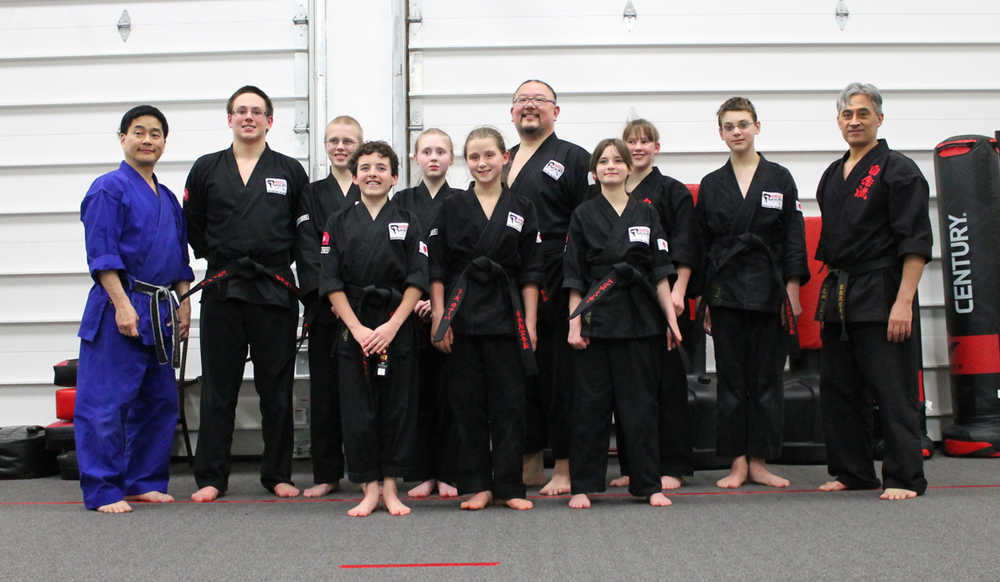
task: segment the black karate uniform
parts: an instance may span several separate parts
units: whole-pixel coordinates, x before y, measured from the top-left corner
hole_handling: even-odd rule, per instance
[[[418,437],[412,474],[404,476],[409,481],[422,481],[433,478],[438,478],[451,483],[455,478],[453,466],[455,439],[441,376],[445,354],[434,348],[430,340],[430,324],[413,315],[414,323],[417,327],[418,355],[420,363],[420,400],[418,426]],[[433,198],[422,180],[417,186],[397,191],[391,201],[414,214],[425,228],[429,229],[436,223],[439,210],[444,200],[461,190],[452,188],[445,182]]]
[[[384,355],[362,356],[360,345],[343,324],[336,348],[338,380],[348,478],[354,483],[364,483],[407,474],[410,470],[416,438],[419,385],[416,335],[412,318],[407,318]],[[344,291],[352,309],[362,324],[373,329],[386,322],[399,304],[406,289],[413,286],[426,293],[428,284],[428,252],[419,222],[413,214],[388,200],[374,220],[362,202],[332,215],[326,224],[320,249],[321,259],[320,295],[328,297],[331,292]]]
[[[701,239],[691,194],[686,185],[671,177],[664,175],[655,167],[630,193],[631,198],[650,205],[656,210],[669,245],[669,253],[675,267],[686,266],[693,270],[687,289],[687,297],[698,296],[696,271],[701,268]],[[660,467],[661,474],[679,477],[694,474],[690,436],[690,414],[688,406],[688,389],[686,373],[679,348],[661,355],[659,403]],[[690,336],[698,335],[694,319],[677,314],[677,321],[686,345],[692,342]],[[618,425],[616,429],[622,475],[628,475],[628,460],[623,448],[624,436]],[[671,277],[672,284],[676,277]]]
[[[528,284],[540,285],[543,277],[536,213],[532,202],[504,188],[490,218],[486,217],[472,187],[467,191],[457,193],[444,202],[430,238],[432,281],[441,281],[445,286],[445,317],[439,327],[438,336],[443,336],[442,328],[449,324],[455,336],[451,355],[446,359],[444,373],[447,393],[457,431],[457,486],[461,494],[491,490],[498,499],[525,498],[526,492],[522,479],[522,461],[526,437],[525,418],[526,368],[521,362],[532,358],[530,342],[524,324],[521,290]]]
[[[873,446],[871,430],[872,396],[877,401],[887,448],[881,473],[884,488],[902,488],[924,493],[928,484],[923,472],[918,378],[920,346],[913,336],[899,344],[887,341],[888,318],[902,279],[903,256],[914,255],[931,260],[932,235],[928,212],[929,186],[916,164],[882,140],[857,163],[845,181],[842,173],[848,154],[832,163],[821,178],[816,195],[824,219],[816,258],[826,263],[828,274],[822,287],[817,319],[823,322],[821,362],[821,395],[829,474],[851,489],[877,488],[879,484],[873,468]],[[919,304],[914,295],[912,320],[919,321]]]
[[[569,404],[572,392],[571,349],[565,341],[568,331],[568,293],[562,290],[562,261],[571,213],[588,195],[588,171],[590,154],[580,146],[558,139],[553,132],[538,148],[509,185],[511,191],[532,201],[537,211],[545,276],[540,292],[538,323],[538,349],[536,355],[539,368],[537,379],[529,384],[527,398],[527,435],[526,454],[541,451],[548,443],[556,459],[569,458]],[[520,146],[510,149],[510,160],[514,159]]]
[[[360,191],[357,185],[352,184],[345,195],[334,175],[329,175],[323,179],[308,185],[303,192],[296,222],[298,234],[298,251],[301,258],[297,264],[297,274],[305,308],[304,324],[308,329],[308,350],[310,377],[310,436],[313,477],[315,483],[336,483],[343,476],[344,470],[340,408],[334,352],[339,328],[327,297],[318,295],[320,268],[320,251],[323,229],[331,215],[360,201]]]
[[[241,274],[205,288],[201,300],[200,328],[202,371],[199,435],[195,463],[195,476],[198,487],[213,486],[223,492],[227,491],[235,412],[248,346],[254,367],[254,383],[260,399],[264,448],[260,482],[270,491],[279,483],[291,483],[291,456],[293,443],[292,390],[298,306],[296,297],[270,277]],[[188,240],[196,256],[208,259],[207,279],[241,259],[250,259],[288,282],[294,281],[291,269],[296,238],[295,221],[301,191],[309,182],[301,163],[265,147],[246,185],[242,180],[231,148],[200,157],[191,169],[185,187],[184,213],[188,223]]]
[[[573,214],[564,262],[564,288],[579,291],[583,298],[582,335],[591,339],[586,350],[573,350],[575,379],[571,413],[570,471],[572,494],[604,491],[608,458],[607,449],[612,409],[624,435],[624,447],[629,460],[630,481],[629,492],[636,496],[647,497],[661,490],[657,403],[660,380],[660,362],[664,352],[665,318],[656,296],[655,284],[675,273],[668,251],[668,243],[655,210],[649,205],[630,199],[620,217],[603,195],[583,203]]]
[[[789,336],[783,332],[782,321],[795,325],[787,311],[785,285],[794,276],[804,285],[809,278],[804,236],[804,223],[794,181],[787,169],[762,157],[744,199],[730,161],[702,179],[697,210],[707,253],[705,300],[710,308],[718,381],[718,425],[717,454],[726,457],[748,456],[752,458],[771,459],[781,454],[783,421],[783,394],[782,375]]]

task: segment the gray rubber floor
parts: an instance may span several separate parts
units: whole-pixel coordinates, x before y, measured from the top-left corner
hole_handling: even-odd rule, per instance
[[[382,510],[367,519],[347,518],[345,511],[357,501],[357,488],[344,483],[346,489],[320,501],[275,501],[258,485],[255,463],[236,463],[225,503],[196,504],[185,501],[196,487],[186,463],[174,463],[170,491],[180,502],[169,505],[138,504],[130,515],[109,516],[83,510],[77,484],[55,478],[0,482],[0,581],[79,580],[587,580],[767,580],[1000,581],[1000,460],[951,459],[939,455],[925,464],[931,488],[926,496],[908,502],[880,502],[877,491],[821,493],[814,488],[826,479],[824,466],[775,466],[775,471],[791,479],[792,489],[779,492],[752,485],[732,493],[722,493],[713,486],[723,471],[700,471],[672,496],[672,508],[652,508],[612,488],[587,511],[567,509],[567,498],[537,498],[530,513],[493,507],[481,512],[460,512],[456,500],[414,500],[410,517],[392,517]],[[308,463],[295,463],[297,484],[311,485]],[[393,565],[404,567],[348,568],[343,567]]]

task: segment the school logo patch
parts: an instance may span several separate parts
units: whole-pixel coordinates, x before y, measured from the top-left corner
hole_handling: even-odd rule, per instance
[[[657,246],[658,250],[666,252],[669,252],[668,242],[665,239],[659,238],[657,240]]]
[[[303,214],[296,219],[296,227],[297,227],[303,223],[310,220],[310,215],[308,214]]]
[[[640,242],[649,245],[650,237],[650,228],[645,226],[633,226],[628,229],[629,242]]]
[[[542,243],[542,239],[540,233],[540,232],[536,234],[536,244],[540,244]]]
[[[286,195],[288,190],[287,181],[281,178],[267,178],[265,181],[266,189],[267,193],[283,195]]]
[[[762,194],[762,200],[761,204],[762,208],[775,209],[781,210],[783,206],[783,193],[763,191]]]
[[[563,175],[565,168],[563,164],[555,160],[549,160],[543,169],[543,173],[555,180],[558,180]]]
[[[426,257],[430,256],[429,255],[428,252],[428,248],[426,244],[422,241],[418,241],[418,252]]]
[[[187,202],[189,198],[189,189],[187,188],[184,189],[184,194],[183,198],[184,202]]]
[[[796,210],[801,213],[799,214],[804,214],[804,211],[803,206],[800,201],[796,201]]]
[[[509,212],[507,218],[506,226],[515,230],[521,232],[523,227],[524,221],[523,217],[513,212]]]
[[[389,240],[404,240],[408,229],[408,223],[389,223],[388,226]]]

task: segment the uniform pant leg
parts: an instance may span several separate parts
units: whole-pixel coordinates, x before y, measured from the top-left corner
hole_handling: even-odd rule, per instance
[[[678,348],[668,351],[665,344],[659,348],[660,356],[658,418],[658,428],[660,439],[660,474],[679,478],[693,473],[690,412],[688,402],[688,389],[687,378]]]
[[[441,366],[444,354],[432,346],[429,335],[429,327],[421,322],[417,326],[418,358],[420,362],[418,432],[417,441],[415,445],[413,467],[411,474],[406,476],[406,480],[419,481],[441,477],[445,471],[443,458],[447,444],[447,415],[444,410],[443,391],[441,380]]]
[[[379,420],[381,443],[379,454],[380,458],[380,471],[383,477],[399,477],[411,473],[418,436],[419,394],[419,365],[415,351],[393,352],[390,346],[389,355],[389,369],[386,377],[374,377],[379,393]],[[406,333],[405,328],[400,334]],[[377,355],[374,362],[378,362]]]
[[[665,349],[660,337],[622,340],[609,340],[608,361],[613,385],[615,418],[620,421],[628,454],[630,475],[629,491],[633,496],[646,497],[661,491],[657,401],[660,384],[660,350]]]
[[[849,325],[849,334],[856,338],[854,355],[865,381],[879,405],[879,416],[886,444],[882,468],[883,487],[910,489],[922,495],[926,490],[928,484],[923,471],[922,434],[918,388],[918,359],[913,337],[901,343],[890,342],[886,339],[887,326],[883,324],[868,325]]]
[[[298,316],[297,311],[289,308],[266,305],[247,304],[248,313],[247,328],[251,359],[254,365],[254,384],[259,397],[264,446],[260,474],[261,484],[271,492],[278,483],[291,483],[291,461],[294,438],[293,428],[292,397],[296,345],[295,339]]]
[[[336,355],[334,351],[338,334],[342,327],[335,324],[317,323],[310,328],[309,335],[310,403],[310,434],[313,478],[315,483],[335,483],[343,477],[344,465],[339,393],[337,388]]]
[[[593,337],[585,350],[574,350],[575,381],[571,412],[570,468],[572,494],[583,494],[601,492],[607,488],[605,482],[608,460],[608,442],[613,401],[613,390],[611,341]],[[631,435],[626,430],[626,440]],[[630,463],[636,462],[630,458]]]
[[[445,379],[449,402],[455,422],[456,446],[455,468],[456,472],[456,484],[460,494],[475,493],[492,489],[488,403],[487,375],[494,371],[487,369],[483,356],[482,336],[455,334],[451,353],[447,360]]]
[[[522,462],[525,438],[525,390],[526,376],[520,360],[519,347],[515,338],[506,336],[491,336],[482,339],[484,367],[490,372],[486,376],[488,388],[487,405],[492,453],[493,492],[497,499],[525,498],[526,490],[523,480]]]
[[[872,405],[862,374],[854,358],[856,336],[850,336],[849,341],[841,341],[841,325],[824,323],[821,333],[822,344],[820,367],[820,391],[828,470],[830,475],[851,489],[867,489],[876,488],[880,485],[873,468],[874,448],[871,423]]]
[[[716,368],[718,376],[717,397],[717,455],[723,457],[735,457],[747,454],[748,412],[749,389],[746,383],[745,368],[743,364],[746,352],[750,349],[748,345],[753,339],[748,330],[744,328],[745,322],[742,311],[720,307],[712,307],[710,311]]]
[[[350,336],[347,341],[340,344],[337,349],[337,369],[342,427],[348,479],[354,483],[365,483],[382,479],[378,451],[379,447],[376,400],[374,389],[364,371],[360,345]],[[373,365],[369,359],[369,365]]]
[[[148,367],[137,398],[129,409],[126,420],[126,456],[128,463],[126,474],[126,495],[136,495],[154,491],[166,492],[168,483],[170,454],[177,425],[178,411],[178,392],[173,368],[169,363],[161,365],[153,359]]]
[[[746,332],[750,338],[746,360],[746,381],[749,388],[748,401],[748,432],[747,454],[752,458],[771,460],[780,456],[782,450],[783,410],[784,406],[782,377],[786,354],[784,341],[787,337],[781,325],[780,318],[777,314],[762,312],[747,312],[747,318],[750,324]]]
[[[200,351],[202,368],[199,425],[194,472],[198,488],[212,486],[223,492],[227,491],[231,462],[231,447],[233,436],[237,399],[242,382],[248,341],[245,326],[246,315],[243,301],[219,299],[210,289],[203,292],[200,320]]]
[[[107,307],[101,319],[100,328],[92,341],[81,340],[74,420],[74,428],[81,487],[85,506],[92,509],[122,500],[126,494],[126,478],[127,468],[125,423],[129,408],[139,389],[151,361],[155,365],[156,360],[152,350],[118,333],[113,308]]]

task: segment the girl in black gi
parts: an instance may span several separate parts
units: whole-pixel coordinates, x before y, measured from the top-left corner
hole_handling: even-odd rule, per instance
[[[460,494],[474,493],[472,497],[460,505],[462,509],[479,510],[495,498],[518,510],[532,509],[522,478],[522,459],[525,443],[525,393],[526,373],[533,373],[538,287],[543,275],[535,210],[531,201],[511,192],[502,182],[501,171],[508,158],[501,134],[493,128],[475,128],[466,139],[463,155],[475,181],[468,191],[456,193],[443,202],[436,224],[430,229],[432,326],[434,345],[449,355],[444,367],[446,388],[457,433],[457,485]]]
[[[629,198],[624,185],[633,164],[627,146],[619,139],[603,139],[598,145],[591,158],[590,168],[603,193],[581,204],[572,215],[564,264],[564,287],[570,290],[569,344],[575,349],[575,391],[572,399],[570,461],[572,496],[569,505],[573,508],[590,508],[589,494],[605,490],[608,439],[612,409],[621,424],[630,464],[630,494],[647,498],[652,506],[667,506],[672,502],[661,492],[657,405],[664,330],[671,349],[681,340],[671,300],[668,276],[675,273],[659,218],[652,206]]]

